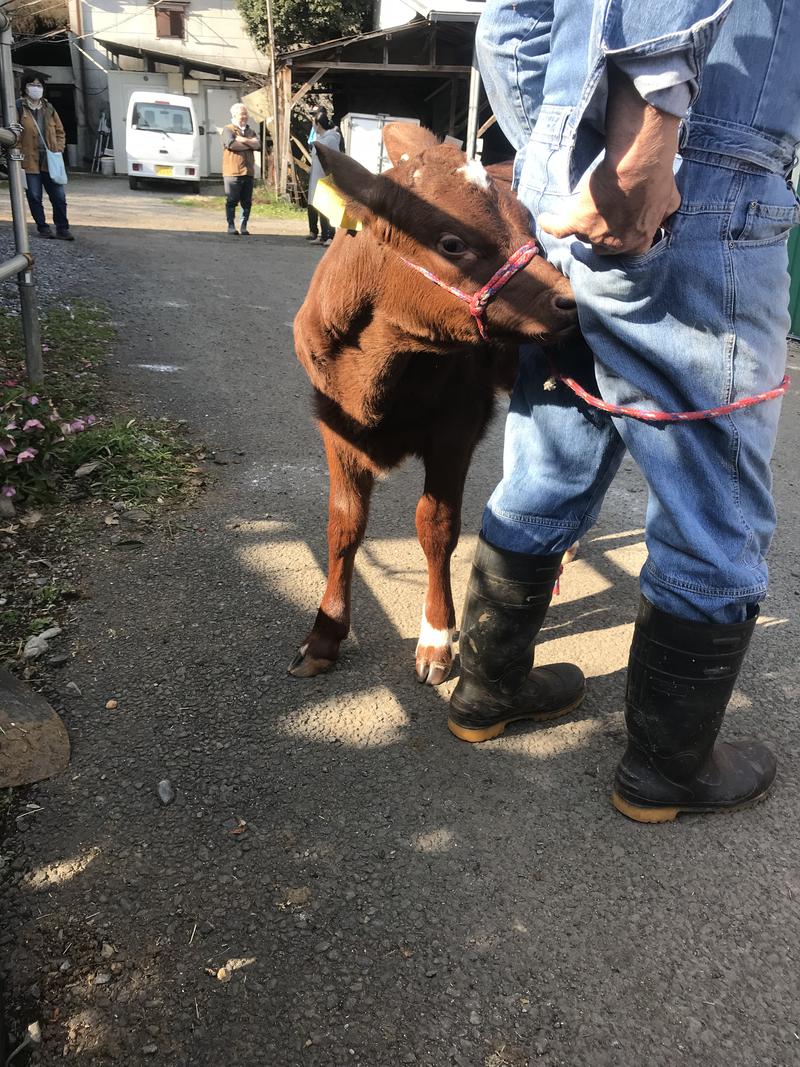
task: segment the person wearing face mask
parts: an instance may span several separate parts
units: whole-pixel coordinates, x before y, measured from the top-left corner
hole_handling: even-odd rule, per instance
[[[235,219],[237,205],[241,205],[240,235],[249,236],[247,225],[251,209],[255,170],[254,151],[260,147],[257,133],[248,125],[248,111],[244,104],[238,103],[231,107],[231,122],[222,128],[223,156],[223,176],[226,198],[226,215],[229,235],[237,235]]]
[[[21,98],[17,100],[17,109],[22,130],[20,148],[23,154],[22,166],[25,173],[27,200],[40,237],[73,241],[74,237],[70,230],[67,212],[65,187],[52,179],[48,169],[46,148],[53,152],[63,152],[65,147],[65,130],[55,109],[44,97],[44,89],[41,80],[37,74],[27,73],[21,80]],[[52,208],[55,236],[46,219],[43,204],[43,191],[48,193]]]

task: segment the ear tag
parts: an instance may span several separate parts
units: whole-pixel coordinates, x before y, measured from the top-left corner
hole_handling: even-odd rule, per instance
[[[347,212],[345,199],[334,183],[332,176],[328,175],[320,178],[317,183],[313,199],[312,206],[327,218],[334,227],[355,231],[362,229],[362,223]]]

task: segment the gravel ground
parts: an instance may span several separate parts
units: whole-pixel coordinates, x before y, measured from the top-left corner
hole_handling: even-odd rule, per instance
[[[35,236],[35,228],[31,225],[31,250],[35,258],[37,293],[39,304],[43,308],[56,303],[74,286],[77,276],[96,265],[94,254],[87,248],[76,249],[75,245],[61,241],[40,239]],[[0,283],[0,313],[15,315],[19,313],[18,289],[15,280]],[[0,262],[12,258],[16,253],[13,233],[8,225],[0,231]]]
[[[19,1021],[40,1021],[45,1041],[32,1063],[269,1067],[611,1065],[788,1065],[800,1062],[798,818],[798,570],[793,534],[798,518],[798,390],[786,400],[775,470],[783,523],[773,552],[773,589],[726,726],[733,733],[759,732],[782,752],[781,773],[773,798],[754,811],[651,828],[630,824],[609,808],[609,781],[622,744],[623,679],[641,565],[644,486],[628,463],[609,494],[602,520],[567,573],[543,637],[540,661],[574,657],[590,678],[589,698],[573,718],[547,728],[518,728],[482,747],[460,744],[445,731],[446,693],[415,684],[412,658],[425,568],[413,534],[421,471],[411,464],[381,484],[357,572],[355,633],[334,673],[302,683],[286,676],[286,667],[309,625],[323,584],[326,479],[324,460],[308,411],[308,387],[291,351],[290,323],[321,251],[257,219],[255,238],[233,241],[169,205],[150,216],[144,198],[115,183],[76,182],[69,192],[77,243],[42,250],[41,273],[67,290],[107,300],[121,329],[114,385],[158,414],[185,419],[224,458],[217,484],[169,536],[156,534],[137,556],[86,545],[83,568],[90,594],[65,642],[75,656],[51,683],[74,744],[71,771],[33,794],[41,807],[7,843],[2,955]],[[498,421],[477,455],[467,488],[465,532],[454,566],[456,597],[461,599],[483,501],[499,473],[501,428]],[[169,804],[158,793],[165,779],[175,795]]]

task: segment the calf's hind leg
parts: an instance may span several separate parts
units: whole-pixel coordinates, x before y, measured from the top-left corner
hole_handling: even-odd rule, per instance
[[[296,677],[310,677],[329,669],[337,659],[340,645],[349,632],[350,623],[352,578],[356,552],[363,538],[367,522],[370,498],[374,482],[374,475],[360,465],[355,454],[348,450],[323,426],[321,430],[326,450],[329,470],[328,567],[327,586],[313,626],[290,666],[289,673]]]
[[[428,581],[415,657],[416,676],[420,682],[435,686],[446,680],[452,667],[455,626],[455,612],[451,588],[450,561],[460,535],[462,497],[472,446],[462,455],[455,454],[452,445],[447,449],[441,446],[425,451],[425,486],[416,511],[417,534],[428,564]]]

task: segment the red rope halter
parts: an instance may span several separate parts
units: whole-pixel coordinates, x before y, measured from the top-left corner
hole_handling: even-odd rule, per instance
[[[469,312],[475,319],[481,340],[488,341],[488,334],[485,316],[487,305],[513,276],[527,265],[540,251],[535,240],[530,240],[516,250],[489,280],[486,284],[473,294],[469,294],[445,282],[430,271],[402,257],[404,263],[467,304]]]
[[[557,372],[551,358],[551,377],[544,387],[554,388],[556,380],[565,385],[577,396],[591,406],[612,415],[657,423],[673,423],[712,419],[783,396],[788,390],[791,380],[786,374],[777,387],[718,407],[697,411],[665,412],[627,407],[608,403],[589,393],[573,379]],[[486,284],[471,295],[445,282],[429,270],[401,257],[405,264],[467,304],[469,312],[474,318],[482,341],[488,341],[488,332],[486,320],[486,308],[490,302],[510,279],[540,252],[535,240],[530,240],[517,249],[489,280]]]

